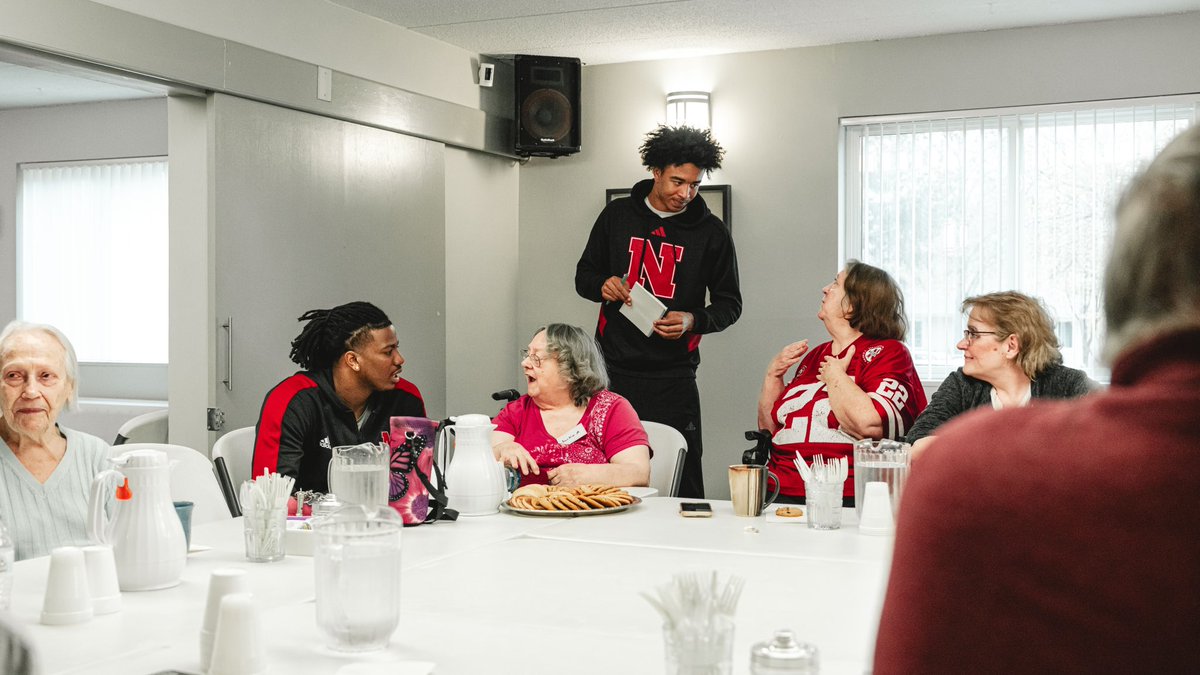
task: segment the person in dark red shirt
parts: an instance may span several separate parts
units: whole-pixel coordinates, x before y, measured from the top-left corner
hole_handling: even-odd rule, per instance
[[[1196,497],[1200,492],[1200,234],[1200,125],[1174,139],[1127,190],[1118,207],[1112,249],[1105,276],[1106,358],[1112,363],[1111,388],[1071,401],[1034,402],[1026,408],[971,411],[948,423],[914,464],[899,510],[893,560],[875,647],[874,674],[901,673],[1193,673],[1200,662],[1200,527]]]
[[[396,331],[389,317],[375,305],[360,300],[329,309],[309,310],[298,319],[308,322],[291,346],[290,358],[304,369],[279,383],[266,395],[256,429],[253,475],[273,471],[296,478],[295,489],[328,492],[327,469],[333,447],[381,441],[392,416],[426,416],[424,403],[417,386],[400,377],[405,360],[400,353]]]

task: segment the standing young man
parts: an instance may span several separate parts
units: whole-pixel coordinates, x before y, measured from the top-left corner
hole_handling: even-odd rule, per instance
[[[576,290],[583,298],[602,303],[596,333],[608,366],[612,390],[629,399],[642,420],[664,423],[681,431],[688,445],[680,497],[703,498],[701,409],[695,373],[700,361],[698,347],[702,334],[722,331],[739,319],[742,305],[735,252],[729,229],[710,211],[698,192],[703,176],[720,167],[724,151],[707,130],[661,126],[647,134],[640,148],[642,162],[653,176],[634,185],[630,197],[611,201],[597,218],[576,269]],[[639,283],[667,306],[667,314],[654,324],[653,332],[647,337],[619,311],[622,304],[631,304],[630,288]]]

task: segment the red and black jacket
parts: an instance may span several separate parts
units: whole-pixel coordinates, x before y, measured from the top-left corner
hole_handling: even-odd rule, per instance
[[[357,425],[353,412],[343,403],[334,390],[331,371],[300,371],[277,385],[266,395],[257,425],[252,475],[261,475],[264,470],[295,477],[295,490],[328,491],[327,469],[332,447],[382,441],[382,432],[388,431],[392,416],[426,416],[425,406],[418,388],[408,380],[400,379],[393,390],[376,392],[368,399],[361,428]]]

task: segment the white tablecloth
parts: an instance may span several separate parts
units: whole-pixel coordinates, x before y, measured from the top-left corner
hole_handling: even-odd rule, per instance
[[[821,650],[822,674],[861,673],[868,669],[892,539],[859,535],[852,508],[844,511],[843,530],[825,532],[809,531],[804,524],[733,516],[728,502],[713,501],[712,519],[681,519],[676,499],[652,498],[620,514],[571,518],[534,517],[503,514],[407,529],[404,533],[401,622],[387,651],[353,657],[326,649],[314,621],[312,558],[291,556],[278,563],[251,564],[244,559],[240,519],[207,524],[193,531],[193,545],[209,549],[191,552],[181,585],[168,590],[123,594],[123,611],[71,626],[43,626],[38,621],[49,559],[28,560],[17,564],[13,614],[28,627],[45,674],[149,675],[167,669],[199,673],[198,641],[209,574],[219,567],[238,566],[250,572],[250,586],[261,605],[269,673],[335,673],[347,663],[432,660],[439,675],[490,673],[657,673],[664,669],[660,617],[638,593],[668,582],[676,571],[718,571],[722,579],[733,573],[748,579],[737,613],[733,664],[735,673],[748,673],[750,645],[769,638],[776,629],[789,628]]]

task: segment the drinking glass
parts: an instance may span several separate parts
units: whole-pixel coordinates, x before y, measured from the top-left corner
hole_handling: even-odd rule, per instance
[[[240,492],[243,515],[246,558],[253,562],[275,562],[283,559],[285,555],[285,543],[287,516],[287,501],[281,501],[277,504],[262,502],[254,498],[253,489],[254,481],[245,481]]]
[[[714,616],[711,621],[702,623],[685,622],[681,625],[664,627],[665,672],[669,675],[729,675],[732,671],[732,651],[734,632],[734,623],[728,617]]]
[[[828,482],[806,481],[805,486],[805,498],[808,517],[807,524],[810,529],[825,530],[839,529],[841,524],[843,493],[843,482]]]

